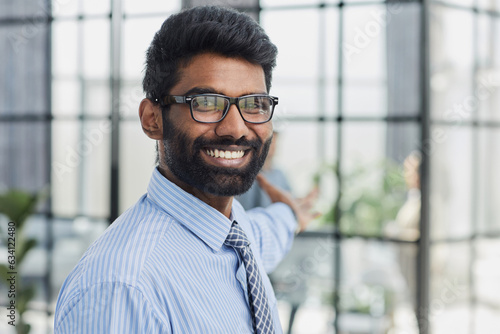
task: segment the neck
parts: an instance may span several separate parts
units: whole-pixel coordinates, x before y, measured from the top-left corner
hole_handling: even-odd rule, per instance
[[[188,193],[196,197],[220,212],[229,219],[230,218],[233,198],[233,196],[219,196],[207,193],[193,187],[178,179],[168,168],[163,166],[159,166],[158,169],[163,176],[175,184]]]

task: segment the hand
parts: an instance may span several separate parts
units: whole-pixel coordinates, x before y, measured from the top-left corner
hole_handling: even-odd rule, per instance
[[[298,232],[301,232],[306,229],[310,222],[316,218],[321,214],[311,211],[319,192],[318,186],[314,187],[306,197],[299,199],[293,198],[291,194],[274,186],[260,173],[257,177],[257,181],[259,185],[269,196],[273,203],[280,202],[287,204],[295,213],[298,223]]]

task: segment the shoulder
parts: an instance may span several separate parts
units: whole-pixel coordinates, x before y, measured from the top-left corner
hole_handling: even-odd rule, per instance
[[[141,280],[149,274],[145,272],[154,266],[148,265],[152,254],[158,251],[162,243],[169,242],[171,226],[176,224],[175,220],[164,211],[160,210],[144,195],[136,204],[121,215],[88,249],[63,284],[57,301],[56,316],[56,322],[60,322],[66,315],[76,311],[80,308],[101,303],[119,303],[124,309],[149,306],[151,309],[150,297]],[[95,313],[94,311],[82,310],[86,313]]]
[[[154,204],[149,201],[144,195],[136,204],[121,215],[88,249],[63,284],[59,298],[58,303],[63,302],[85,292],[89,287],[103,283],[121,283],[133,287],[137,287],[143,270],[151,254],[168,234],[171,225],[176,223],[171,217],[163,211],[156,209]]]
[[[170,333],[170,321],[163,313],[152,305],[140,290],[125,284],[116,282],[106,282],[89,286],[78,298],[74,298],[64,305],[57,304],[54,322],[54,332],[59,334],[64,333],[73,334],[82,333],[118,333],[122,334],[131,333]]]

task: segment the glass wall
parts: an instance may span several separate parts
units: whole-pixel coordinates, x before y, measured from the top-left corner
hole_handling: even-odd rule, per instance
[[[257,18],[280,50],[271,93],[281,98],[273,121],[279,136],[274,165],[286,174],[295,196],[304,197],[315,185],[321,190],[316,209],[324,214],[305,232],[298,235],[291,253],[271,276],[278,299],[283,331],[296,334],[351,333],[492,333],[500,324],[499,256],[500,180],[496,172],[500,167],[500,8],[499,0],[402,1],[268,0],[219,0]],[[28,220],[24,232],[38,241],[20,269],[24,284],[37,286],[24,318],[36,333],[51,333],[56,296],[63,281],[86,249],[121,212],[132,206],[145,191],[155,163],[155,144],[142,133],[137,110],[143,95],[141,85],[146,49],[165,18],[179,9],[212,1],[55,0],[10,2],[0,3],[0,81],[0,193],[15,188],[37,193],[48,187],[51,193]],[[0,284],[2,319],[5,311],[5,287]],[[4,320],[0,325],[1,333],[13,332]],[[1,217],[1,234],[8,222]],[[6,255],[6,244],[1,240],[1,252]]]
[[[434,134],[429,151],[432,171],[431,182],[431,263],[429,321],[432,332],[475,333],[493,333],[499,324],[500,288],[493,286],[492,282],[500,278],[498,267],[499,224],[498,215],[499,184],[498,171],[500,90],[500,1],[447,1],[442,3],[433,3],[430,8],[432,15],[430,24],[431,62],[430,84],[431,100],[431,120],[430,131]]]
[[[22,189],[28,192],[40,192],[50,186],[51,137],[50,84],[50,44],[51,40],[50,9],[48,1],[34,1],[0,1],[0,197],[2,212],[8,210],[15,211],[14,203],[7,202],[7,198],[16,198],[16,193],[6,193],[14,189]],[[27,298],[31,285],[39,292],[31,298],[29,310],[24,314],[25,320],[42,324],[41,329],[45,330],[44,322],[47,318],[47,301],[51,293],[50,274],[51,256],[47,249],[51,249],[52,236],[49,232],[51,224],[50,203],[45,202],[38,207],[38,212],[30,217],[23,228],[24,240],[31,240],[32,247],[28,256],[23,259],[19,256],[10,272],[16,272],[16,292],[18,298]],[[8,231],[8,219],[0,214],[0,271],[1,275],[0,290],[1,317],[0,332],[10,333],[12,326],[7,324],[7,306],[10,301],[6,270],[8,251],[7,235]],[[17,251],[24,243],[18,237],[16,243]]]
[[[280,50],[273,86],[273,93],[280,97],[280,149],[276,163],[287,172],[296,195],[303,196],[319,179],[320,193],[317,209],[325,213],[307,232],[300,235],[290,255],[272,276],[281,298],[283,328],[292,333],[416,333],[416,257],[418,246],[419,201],[406,199],[408,193],[403,174],[403,163],[420,147],[422,120],[421,94],[421,4],[410,2],[385,4],[381,2],[363,3],[353,2],[285,1],[262,0],[261,22]],[[401,214],[402,207],[406,207],[407,215]],[[418,165],[411,166],[418,174]]]

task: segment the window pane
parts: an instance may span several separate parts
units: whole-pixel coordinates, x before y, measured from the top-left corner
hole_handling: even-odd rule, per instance
[[[74,122],[53,122],[53,149],[52,180],[53,210],[56,215],[70,217],[80,214],[86,214],[92,217],[107,217],[109,213],[109,173],[110,125],[108,120],[78,123]]]
[[[137,18],[124,20],[122,39],[123,40],[121,53],[123,66],[122,67],[122,75],[124,79],[140,79],[142,80],[146,54],[146,52],[155,34],[160,28],[166,17],[158,16],[159,17]],[[166,3],[165,1],[161,3]]]
[[[387,124],[381,123],[360,123],[345,123],[343,131],[342,146],[343,158],[341,162],[342,191],[341,208],[342,212],[341,227],[344,233],[357,233],[373,235],[384,235],[385,231],[385,225],[396,220],[398,213],[405,203],[407,191],[403,174],[402,161],[415,149],[411,146],[400,150],[402,155],[399,162],[393,157],[387,156]],[[418,226],[419,218],[417,209],[411,225],[414,230]],[[410,134],[415,125],[399,125]],[[399,233],[393,232],[392,237],[399,237]]]
[[[483,233],[500,231],[500,208],[497,203],[500,203],[500,176],[498,172],[500,169],[500,134],[498,128],[488,129],[490,128],[479,128],[480,133],[479,136],[480,140],[478,146],[480,154],[480,158],[478,166],[479,196],[476,200],[476,204],[479,208],[478,230]]]
[[[112,0],[81,0],[82,13],[86,15],[105,14],[109,14],[110,12],[110,4]]]
[[[327,81],[331,80],[336,86],[338,79],[338,68],[339,46],[339,12],[337,8],[328,8],[319,12],[324,22],[324,26],[319,27],[319,32],[322,36],[323,40],[320,41],[325,48],[325,59],[323,59],[324,64],[324,68],[320,68],[319,71],[320,75],[326,75]],[[336,90],[332,90],[337,94]]]
[[[80,199],[81,213],[90,217],[105,218],[109,216],[110,172],[110,141],[111,125],[108,120],[102,120],[100,121],[89,121],[83,123],[83,132],[80,134],[78,152],[81,152],[82,159],[81,172],[82,183],[80,185],[81,197]]]
[[[368,233],[378,235],[382,235],[382,225],[385,223],[376,217],[381,215],[368,214],[372,219],[368,220],[361,214],[366,210],[362,208],[370,208],[369,199],[373,196],[378,196],[382,186],[383,169],[380,168],[385,159],[385,134],[387,130],[386,124],[380,123],[347,123],[343,125],[341,173],[343,192],[341,202],[342,211],[341,228],[344,233]],[[385,211],[382,206],[379,211],[385,217]],[[364,193],[366,196],[359,196]],[[364,201],[368,198],[368,202]]]
[[[342,275],[340,291],[340,305],[339,326],[341,331],[347,333],[384,333],[388,332],[403,333],[416,333],[416,319],[413,309],[412,299],[415,294],[415,263],[416,249],[411,245],[402,245],[357,239],[348,239],[341,243],[342,251]]]
[[[498,11],[500,8],[500,1],[498,0],[478,0],[478,6],[479,8],[483,8],[487,10],[494,10]]]
[[[0,19],[5,18],[23,17],[32,16],[47,16],[50,14],[45,3],[37,0],[25,0],[23,1],[4,1],[0,2]]]
[[[87,20],[83,22],[83,74],[86,79],[105,79],[109,78],[110,72],[110,24],[109,20]]]
[[[500,244],[497,239],[479,239],[476,243],[476,260],[472,269],[474,277],[474,281],[476,296],[478,300],[479,304],[489,305],[491,309],[495,308],[498,310],[500,307],[500,287],[497,285],[500,280],[500,268],[499,264],[500,254]]]
[[[497,306],[497,309],[489,307],[485,305],[480,304],[475,307],[475,311],[474,318],[475,316],[474,324],[475,328],[473,332],[478,334],[485,333],[489,333],[493,332],[498,328],[500,328],[500,313]]]
[[[454,243],[432,246],[431,253],[430,298],[430,302],[428,314],[423,320],[425,325],[429,320],[431,333],[452,333],[469,334],[469,324],[471,320],[471,316],[469,302],[469,297],[471,292],[469,287],[470,257],[470,243]]]
[[[78,115],[81,111],[81,84],[79,80],[73,79],[52,79],[52,111],[55,116],[64,115]]]
[[[52,72],[55,77],[65,76],[69,76],[72,78],[76,77],[79,71],[78,63],[81,58],[79,50],[79,31],[82,23],[74,21],[54,21],[52,25]]]
[[[433,65],[431,69],[431,113],[433,117],[452,122],[459,122],[470,119],[475,109],[475,100],[472,89],[473,69],[474,62],[473,27],[473,16],[472,12],[436,6],[432,6],[433,12],[430,29],[431,45],[431,60]]]
[[[83,109],[85,114],[94,115],[101,115],[106,116],[110,114],[111,110],[111,89],[110,84],[108,80],[87,80],[83,82],[84,102]]]
[[[0,122],[0,188],[12,188],[21,189],[30,192],[40,192],[43,187],[47,186],[49,180],[47,178],[49,165],[48,156],[48,130],[49,124],[44,122]]]
[[[342,170],[341,171],[344,177],[350,172],[362,166],[370,167],[374,170],[379,162],[385,158],[386,134],[388,124],[380,123],[356,122],[358,123],[343,123],[342,144],[343,161],[341,163]]]
[[[291,184],[291,188],[296,196],[304,196],[309,192],[313,185],[314,181],[314,175],[318,172],[325,162],[320,159],[320,143],[324,142],[324,139],[318,136],[319,130],[322,125],[315,122],[305,122],[283,121],[278,129],[280,130],[274,162],[275,166],[285,172]]]
[[[290,252],[270,276],[278,301],[281,323],[285,333],[289,329],[290,319],[293,313],[292,333],[302,333],[315,334],[330,333],[332,329],[332,321],[334,317],[334,311],[332,305],[333,287],[333,269],[332,265],[336,248],[333,239],[325,237],[307,237],[303,236],[296,239]]]
[[[284,117],[292,117],[307,114],[314,114],[318,112],[318,92],[316,84],[316,80],[309,78],[305,78],[301,79],[297,78],[277,77],[274,75],[270,94],[279,97],[279,103],[274,112]],[[332,102],[326,102],[336,108],[336,96],[329,96],[332,98]]]
[[[421,64],[421,30],[420,26],[421,22],[421,3],[409,3],[404,5],[400,3],[393,3],[389,2],[385,11],[371,12],[372,18],[378,22],[383,26],[386,25],[387,37],[387,101],[388,113],[391,115],[418,115],[421,108],[421,96],[420,89],[422,77]]]
[[[285,6],[302,5],[306,5],[317,4],[323,1],[319,0],[260,0],[260,4],[262,7],[271,6]]]
[[[280,97],[284,102],[283,109],[292,114],[318,114],[318,75],[320,70],[318,66],[319,38],[318,30],[320,24],[310,24],[320,22],[320,17],[318,9],[303,9],[305,10],[275,11],[262,11],[261,16],[261,23],[273,42],[277,45],[279,51],[276,68],[273,74],[273,86],[272,93]],[[297,42],[297,36],[310,36],[306,39],[300,39],[300,46]]]
[[[314,9],[305,11],[305,17],[301,17],[304,11],[263,11],[261,15],[263,23],[273,42],[277,45],[279,50],[276,70],[273,75],[273,87],[271,93],[280,97],[280,108],[290,114],[333,114],[337,112],[337,79],[338,31],[338,11],[334,9],[318,11]],[[315,36],[314,40],[307,39],[307,45],[303,46],[306,40],[301,40],[301,47],[297,47],[295,36],[302,36],[300,31],[305,29]],[[297,26],[297,22],[317,22],[317,24],[309,24]],[[283,28],[283,14],[288,22]],[[294,32],[291,36],[290,29]],[[302,66],[296,66],[298,62]]]
[[[142,82],[139,80],[122,80],[121,83],[120,102],[119,100],[120,112],[121,116],[128,119],[133,118],[137,122],[139,122],[138,112],[140,103],[145,96],[143,92],[142,86]]]
[[[475,100],[479,105],[479,118],[485,120],[491,120],[496,121],[500,120],[500,114],[498,111],[500,107],[500,49],[500,19],[485,15],[478,15],[478,45],[479,69],[476,78],[474,96]]]
[[[54,16],[76,16],[78,13],[80,5],[80,1],[84,1],[82,0],[52,0],[52,11]],[[110,0],[106,0],[104,1],[108,1]]]
[[[123,0],[123,4],[124,12],[128,14],[153,13],[157,13],[179,11],[181,8],[181,0],[160,1],[154,0],[144,0],[140,1],[132,0]]]
[[[365,115],[372,114],[383,115],[387,108],[386,90],[385,83],[377,80],[372,80],[364,78],[360,78],[358,79],[346,80],[344,87],[344,115]]]
[[[10,114],[18,116],[26,114],[44,114],[48,113],[48,103],[49,105],[47,79],[49,76],[47,62],[47,38],[48,30],[46,25],[39,25],[35,26],[22,24],[24,25],[2,25],[0,31],[0,45],[2,66],[0,66],[0,115]]]
[[[155,166],[155,141],[150,139],[143,132],[139,121],[131,121],[129,122],[122,122],[120,130],[120,145],[121,149],[120,160],[120,204],[119,202],[120,212],[124,211],[137,202],[140,197],[146,192],[148,184]]]
[[[81,154],[77,151],[80,127],[77,122],[62,122],[54,121],[52,125],[52,197],[53,213],[56,215],[72,217],[78,213],[79,172],[82,161]]]
[[[344,2],[349,3],[364,2],[364,0],[347,0]],[[373,2],[383,2],[383,0],[373,0]],[[335,2],[335,0],[329,0],[329,2]],[[371,0],[370,2],[372,2]]]
[[[447,4],[453,4],[463,6],[472,7],[474,4],[474,0],[445,0],[447,1],[443,1]]]
[[[379,115],[385,113],[387,109],[387,79],[386,48],[386,28],[374,19],[371,13],[385,10],[384,6],[357,6],[353,7],[346,7],[344,11],[345,28],[343,45],[344,81],[344,114],[375,114]]]
[[[468,237],[471,232],[471,207],[473,202],[472,191],[472,167],[473,163],[472,154],[472,132],[469,128],[440,126],[432,126],[431,131],[431,144],[425,148],[431,156],[431,196],[430,200],[432,204],[431,211],[431,239],[462,237]]]
[[[320,154],[323,158],[323,165],[320,170],[319,190],[320,191],[316,205],[318,211],[325,214],[326,216],[321,217],[317,223],[319,228],[325,228],[329,229],[333,227],[333,217],[328,213],[333,213],[333,209],[338,195],[338,180],[334,171],[334,167],[337,161],[337,140],[338,128],[336,123],[328,123],[321,126],[320,130],[324,132],[324,140],[319,137],[320,143],[324,141],[324,146],[323,150]],[[315,223],[311,223],[311,228],[315,227]]]
[[[291,120],[273,120],[275,129],[279,132],[276,151],[272,166],[284,172],[290,184],[293,196],[300,197],[307,195],[312,189],[316,181],[319,181],[319,194],[316,208],[319,212],[326,213],[330,211],[337,195],[337,181],[333,171],[333,166],[336,160],[336,129],[334,123],[298,122]],[[327,216],[311,224],[310,228],[331,228],[331,222]]]

